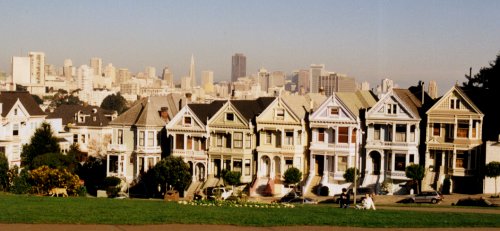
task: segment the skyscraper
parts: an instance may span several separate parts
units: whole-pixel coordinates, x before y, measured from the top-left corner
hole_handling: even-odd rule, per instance
[[[93,70],[93,75],[100,76],[102,75],[102,59],[97,57],[94,57],[90,59],[90,66]]]
[[[14,83],[14,84],[18,84],[23,85],[25,86],[30,84],[30,75],[31,77],[30,70],[30,58],[28,57],[12,57],[12,79]]]
[[[145,68],[145,71],[146,77],[151,79],[153,78],[157,78],[156,73],[156,68],[151,66],[149,66]]]
[[[258,81],[261,87],[262,91],[267,92],[269,87],[269,84],[270,74],[266,69],[260,68],[258,72]]]
[[[236,54],[232,56],[232,67],[231,80],[232,82],[236,82],[239,77],[243,77],[246,76],[246,56],[245,56],[241,53],[236,53]]]
[[[194,57],[192,54],[190,66],[189,75],[191,82],[191,87],[195,87],[196,85],[195,67],[194,61]]]
[[[168,86],[172,88],[174,87],[173,80],[173,75],[171,71],[170,71],[168,67],[165,67],[163,70],[162,74],[162,78],[165,82],[166,80],[167,86]]]
[[[205,91],[206,93],[210,93],[214,91],[213,79],[214,73],[213,71],[202,71],[202,86],[201,86]]]
[[[356,87],[355,80],[354,78],[341,75],[332,72],[327,75],[321,75],[319,79],[320,80],[319,84],[324,90],[326,96],[330,96],[335,92],[354,92],[356,91]]]
[[[111,82],[114,83],[116,83],[116,68],[111,64],[113,63],[109,63],[104,69],[104,76],[107,77],[111,78]]]
[[[299,70],[298,72],[298,76],[297,87],[299,92],[306,93],[310,91],[310,77],[309,70]],[[303,89],[303,91],[300,90]]]
[[[437,84],[436,81],[432,80],[429,83],[428,89],[428,93],[431,98],[433,99],[437,98],[438,92]]]
[[[324,64],[318,64],[320,65],[315,64],[311,64],[310,67],[310,92],[313,93],[318,93],[320,88],[319,81],[320,76],[323,75],[324,69],[325,68]]]
[[[44,85],[45,83],[45,54],[42,52],[31,52],[29,53],[30,61],[30,68],[31,84],[39,84]]]
[[[72,60],[70,59],[65,59],[64,61],[63,70],[63,74],[67,81],[71,81],[73,80],[72,75],[73,77],[73,70],[72,72],[73,67]]]
[[[78,88],[82,90],[84,92],[91,92],[93,89],[93,78],[94,74],[93,69],[86,65],[83,65],[78,68],[77,81]]]

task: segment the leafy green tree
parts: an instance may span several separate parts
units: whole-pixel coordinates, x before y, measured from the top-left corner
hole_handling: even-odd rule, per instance
[[[45,154],[39,155],[34,158],[32,163],[31,165],[32,169],[38,168],[42,166],[48,166],[49,168],[58,169],[65,169],[71,172],[72,173],[74,173],[77,168],[79,167],[79,163],[72,156],[66,155],[59,153],[47,153]]]
[[[116,110],[119,115],[127,109],[127,102],[125,98],[119,93],[115,94],[117,95],[114,94],[106,96],[101,104],[101,108],[109,110]]]
[[[496,99],[500,98],[500,53],[497,55],[495,60],[489,63],[489,67],[482,67],[479,72],[473,76],[469,75],[465,75],[467,81],[463,83],[463,89],[467,91],[468,95],[480,109],[484,113],[483,126],[484,129],[482,133],[483,135],[483,140],[496,140],[498,135],[500,132],[500,120],[497,119],[500,117],[500,110],[491,106],[491,99]]]
[[[355,173],[355,169],[353,168],[348,168],[345,172],[343,176],[347,183],[348,182],[354,182]],[[356,174],[359,179],[360,173],[359,169],[356,169]]]
[[[285,183],[294,185],[300,182],[302,177],[302,172],[298,169],[294,167],[291,167],[286,170],[284,174]]]
[[[242,172],[231,171],[227,171],[223,176],[223,180],[228,184],[232,186],[234,190],[234,185],[238,185],[240,183],[241,173]]]
[[[90,156],[84,164],[78,169],[77,173],[80,179],[84,180],[85,186],[90,194],[96,195],[98,188],[102,187],[104,180],[106,177],[106,167],[105,160],[91,156]]]
[[[497,177],[500,176],[500,162],[494,161],[492,161],[485,166],[485,171],[484,169],[485,176],[492,178],[494,178],[495,182],[495,195],[499,195],[497,193]]]
[[[5,154],[1,152],[0,153],[0,190],[4,191],[8,191],[9,185],[9,180],[8,173],[9,169],[8,160]]]
[[[53,132],[49,123],[43,123],[40,128],[37,129],[34,134],[31,138],[30,143],[23,146],[22,150],[21,157],[22,166],[28,167],[29,169],[33,169],[31,166],[35,157],[48,153],[60,153],[60,148],[56,138],[53,136]]]
[[[50,106],[54,108],[59,106],[62,105],[83,105],[83,102],[78,98],[79,97],[74,95],[76,91],[69,93],[65,90],[61,89],[60,88],[54,96],[53,95],[52,101]]]
[[[416,183],[417,187],[417,194],[419,193],[420,189],[419,190],[420,185],[419,182],[424,178],[425,174],[425,170],[423,166],[421,165],[416,164],[412,164],[408,166],[407,166],[405,171],[406,177],[411,179]]]
[[[146,174],[148,189],[149,193],[154,196],[158,196],[156,188],[161,187],[160,193],[166,192],[166,185],[172,186],[176,191],[182,192],[187,187],[191,180],[191,173],[189,170],[189,165],[183,161],[181,157],[177,157],[169,156],[156,164],[153,168],[149,170]]]
[[[18,170],[17,166],[13,169],[12,174],[13,172],[12,179],[12,185],[10,188],[10,192],[17,194],[24,194],[29,193],[31,189],[31,185],[29,181],[30,176],[27,170],[28,169],[23,169],[18,175]]]

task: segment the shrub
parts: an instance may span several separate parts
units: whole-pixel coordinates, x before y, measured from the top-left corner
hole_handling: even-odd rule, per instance
[[[82,185],[82,187],[81,185],[77,192],[77,195],[81,197],[85,197],[87,195],[87,191],[85,186]]]
[[[52,169],[47,166],[42,166],[36,169],[35,169],[30,172],[30,178],[32,185],[32,192],[40,194],[46,194],[51,189],[56,187],[59,188],[66,188],[68,193],[68,194],[77,195],[81,185],[79,177],[65,169]]]
[[[0,190],[3,191],[8,191],[9,185],[9,179],[8,175],[9,167],[7,158],[5,154],[1,152],[0,153]]]
[[[12,179],[12,185],[10,188],[10,192],[17,194],[24,194],[29,193],[31,188],[31,184],[29,182],[29,175],[28,171],[24,168],[18,175],[18,169],[19,168],[15,167],[8,173],[11,173]]]
[[[78,170],[77,173],[82,180],[84,180],[86,188],[90,194],[95,195],[97,194],[97,189],[102,188],[103,182],[106,177],[106,167],[104,159],[96,158],[91,156]]]
[[[326,186],[322,186],[320,189],[320,195],[323,196],[328,196],[329,194],[329,188]]]
[[[121,188],[119,186],[121,182],[121,179],[117,177],[112,176],[110,177],[106,177],[103,182],[104,189],[105,189],[108,196],[108,197],[113,198],[118,196],[118,194],[121,190]]]
[[[348,168],[345,172],[343,176],[346,181],[349,182],[354,182],[355,173],[354,168]],[[356,174],[358,179],[360,175],[360,173],[359,169],[356,169]]]
[[[226,171],[224,175],[223,176],[224,181],[229,185],[233,186],[238,184],[240,183],[241,173],[241,172],[230,171]]]
[[[302,177],[302,174],[300,170],[294,167],[290,167],[292,168],[287,169],[284,174],[285,183],[290,184],[296,184],[300,182]]]

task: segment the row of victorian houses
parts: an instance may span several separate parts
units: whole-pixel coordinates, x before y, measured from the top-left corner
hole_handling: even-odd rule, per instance
[[[485,149],[481,138],[483,115],[460,87],[454,85],[446,94],[435,100],[431,99],[417,87],[406,89],[394,89],[377,97],[369,91],[340,92],[328,97],[321,94],[287,95],[276,97],[263,97],[253,100],[233,100],[215,101],[206,104],[190,103],[189,95],[170,94],[166,96],[155,96],[142,99],[121,115],[95,107],[69,106],[57,109],[48,116],[29,100],[25,93],[5,92],[0,93],[0,152],[6,152],[11,165],[20,163],[20,148],[27,143],[35,128],[45,120],[51,122],[64,146],[77,142],[82,150],[92,155],[106,156],[107,176],[117,176],[132,184],[164,157],[171,155],[181,157],[190,167],[193,177],[188,193],[221,183],[221,173],[224,169],[241,172],[241,182],[249,185],[251,195],[279,195],[285,193],[284,172],[294,166],[303,172],[303,189],[307,194],[319,186],[328,186],[330,195],[339,193],[342,188],[351,186],[343,177],[345,170],[355,166],[361,170],[360,186],[378,189],[384,180],[392,182],[392,192],[405,193],[404,184],[407,180],[404,169],[411,164],[425,165],[425,178],[422,183],[423,189],[440,188],[445,178],[451,179],[453,192],[490,192],[492,182],[479,177],[479,171],[486,161],[496,160],[488,150],[494,150],[496,142],[489,143]]]

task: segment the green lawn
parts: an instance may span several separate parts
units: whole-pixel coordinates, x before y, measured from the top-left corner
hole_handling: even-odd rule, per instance
[[[0,223],[57,223],[80,224],[152,224],[173,223],[196,224],[225,224],[249,226],[317,225],[375,227],[500,227],[500,214],[447,213],[387,210],[365,211],[350,209],[340,209],[333,205],[298,206],[294,208],[275,208],[269,209],[259,208],[211,207],[184,205],[156,200],[123,200],[99,198],[79,198],[75,197],[65,198],[0,194]]]

